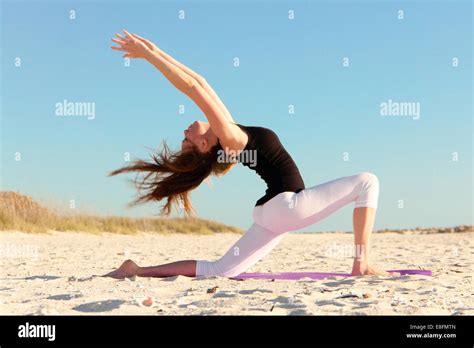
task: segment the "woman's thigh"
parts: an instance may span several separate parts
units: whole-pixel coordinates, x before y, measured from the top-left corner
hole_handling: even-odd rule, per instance
[[[343,177],[311,187],[305,189],[297,193],[289,192],[284,192],[279,194],[263,205],[259,215],[256,221],[266,228],[278,233],[297,230],[319,222],[341,208],[351,203],[355,202],[357,206],[369,206],[376,207],[378,198],[378,181],[375,175],[365,172],[359,174]]]

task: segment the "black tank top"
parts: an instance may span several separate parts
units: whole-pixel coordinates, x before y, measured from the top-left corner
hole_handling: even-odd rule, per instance
[[[296,165],[289,153],[284,148],[275,132],[267,128],[246,126],[237,124],[248,136],[248,143],[238,158],[239,162],[253,170],[266,182],[267,186],[266,194],[256,202],[256,206],[261,205],[280,193],[288,191],[293,192],[299,192],[305,188],[304,182]]]

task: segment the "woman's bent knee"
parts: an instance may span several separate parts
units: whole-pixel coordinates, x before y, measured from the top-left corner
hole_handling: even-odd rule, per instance
[[[362,182],[366,184],[377,186],[379,185],[379,181],[377,176],[374,174],[370,172],[362,172],[364,173],[360,173],[359,176]]]
[[[378,178],[375,174],[368,172],[364,172],[357,175],[361,182],[361,189],[357,199],[355,203],[355,208],[362,207],[370,207],[376,209],[378,205],[379,189],[379,182]]]

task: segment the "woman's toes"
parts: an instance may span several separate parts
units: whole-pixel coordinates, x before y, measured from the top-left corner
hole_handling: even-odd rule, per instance
[[[106,274],[102,275],[102,277],[110,277],[114,278],[117,272],[117,270],[113,270],[115,271],[112,271]]]

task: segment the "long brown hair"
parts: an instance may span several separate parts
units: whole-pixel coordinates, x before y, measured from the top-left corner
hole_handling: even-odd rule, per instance
[[[122,173],[133,172],[137,172],[137,176],[134,181],[136,186],[139,191],[145,190],[145,194],[141,194],[128,206],[132,206],[152,201],[160,201],[166,198],[166,204],[161,208],[160,215],[169,215],[173,205],[177,205],[181,211],[183,208],[187,216],[195,212],[189,196],[190,191],[198,187],[206,178],[212,174],[218,176],[225,174],[231,168],[234,163],[230,162],[224,163],[218,161],[219,155],[223,149],[219,143],[213,146],[208,152],[204,153],[200,152],[194,144],[191,148],[174,152],[170,150],[165,141],[161,151],[151,155],[153,162],[148,162],[141,160],[136,160],[129,165],[113,171],[107,175],[112,176]],[[138,177],[138,173],[147,173],[141,180]]]

